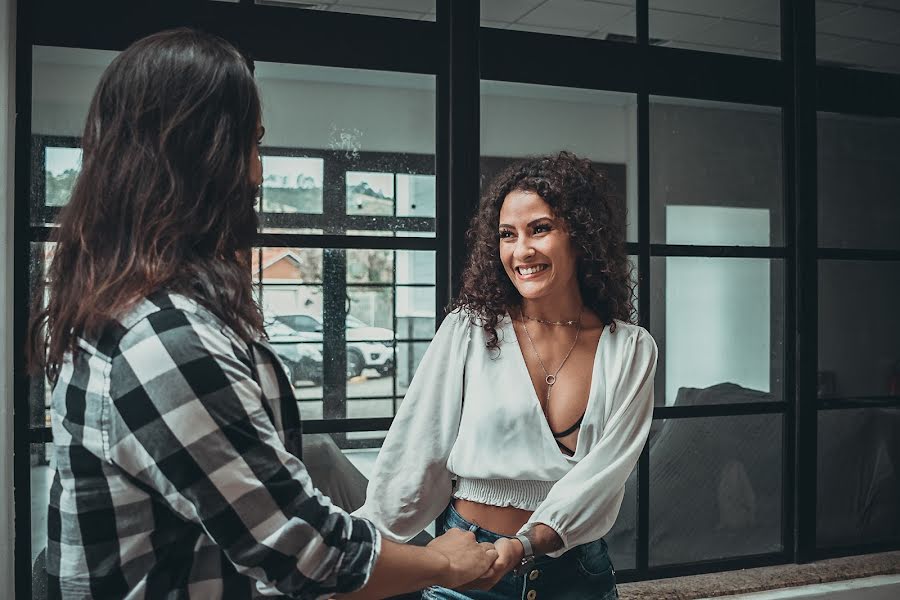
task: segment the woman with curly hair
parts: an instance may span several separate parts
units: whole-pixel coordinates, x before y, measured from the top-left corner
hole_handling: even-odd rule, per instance
[[[631,323],[633,312],[631,270],[625,248],[625,210],[609,196],[607,180],[587,161],[565,152],[516,164],[501,175],[482,200],[468,235],[470,252],[459,295],[426,352],[379,455],[361,513],[391,540],[407,540],[440,515],[438,528],[472,530],[478,540],[494,542],[500,556],[480,583],[481,591],[462,593],[436,587],[426,590],[423,598],[534,599],[541,597],[581,599],[617,598],[614,573],[603,537],[612,527],[623,499],[625,483],[641,452],[651,424],[657,348],[648,332]]]

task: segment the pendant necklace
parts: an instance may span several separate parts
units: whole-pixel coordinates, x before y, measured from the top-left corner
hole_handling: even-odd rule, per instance
[[[550,396],[553,386],[556,382],[559,373],[577,344],[578,339],[581,329],[581,319],[584,307],[582,307],[577,320],[573,322],[571,321],[548,322],[549,324],[558,325],[575,323],[577,328],[574,341],[559,366],[552,375],[547,370],[532,338],[527,328],[524,311],[519,310],[522,316],[522,325],[534,353],[545,376],[545,381],[548,386],[546,397],[546,404],[549,405]]]

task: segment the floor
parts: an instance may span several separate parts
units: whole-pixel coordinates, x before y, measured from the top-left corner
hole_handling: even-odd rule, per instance
[[[730,600],[861,600],[895,600],[900,598],[900,575],[884,575],[853,580],[788,588],[748,594],[734,595],[716,598],[726,598]],[[712,600],[710,597],[700,600]]]

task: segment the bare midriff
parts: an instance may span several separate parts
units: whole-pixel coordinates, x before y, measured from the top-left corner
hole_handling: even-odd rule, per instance
[[[514,536],[529,519],[533,512],[509,506],[502,507],[489,505],[462,499],[454,499],[453,505],[457,512],[466,520],[477,525],[482,528],[506,536]]]

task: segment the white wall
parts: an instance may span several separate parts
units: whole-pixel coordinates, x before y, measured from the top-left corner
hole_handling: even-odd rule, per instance
[[[14,598],[14,535],[13,470],[13,383],[11,375],[13,370],[13,332],[9,324],[13,323],[13,230],[14,180],[15,28],[15,2],[11,0],[0,0],[0,98],[0,114],[5,117],[0,122],[0,187],[3,199],[0,203],[0,252],[3,282],[0,286],[0,316],[5,324],[0,335],[0,484],[2,488],[0,492],[0,598]]]
[[[770,366],[771,278],[769,261],[754,259],[716,259],[685,257],[667,257],[665,261],[667,282],[665,288],[666,334],[666,405],[674,405],[680,387],[703,388],[724,382],[734,383],[750,389],[770,392]],[[667,244],[724,245],[730,243],[753,246],[765,246],[770,240],[770,215],[768,209],[735,207],[670,205],[666,207]]]

